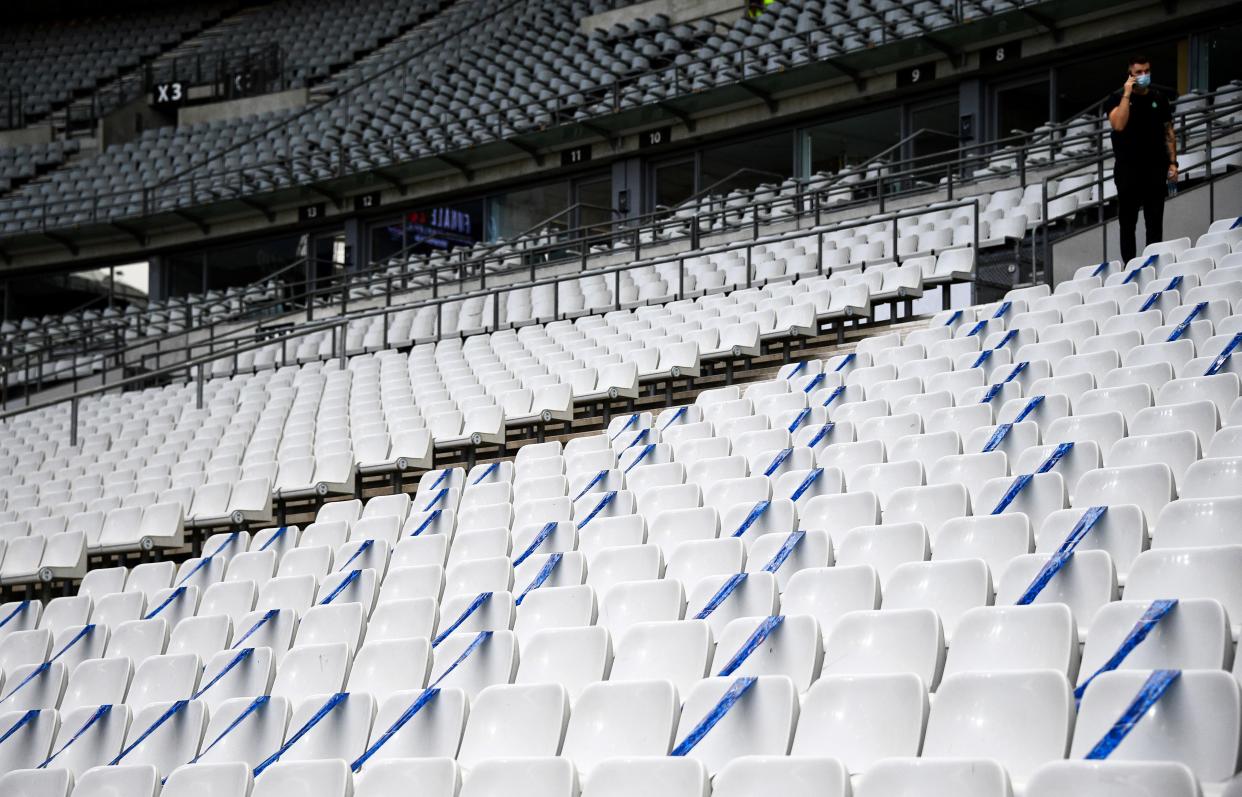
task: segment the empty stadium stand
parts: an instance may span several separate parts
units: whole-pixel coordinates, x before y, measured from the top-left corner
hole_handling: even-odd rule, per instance
[[[0,154],[0,797],[895,797],[1235,797],[1242,794],[1242,359],[1242,129],[1242,78],[1211,32],[1242,30],[1217,0],[1116,8],[1095,0],[779,0],[769,3],[639,0],[274,0],[167,8],[135,0],[130,16],[73,15],[76,0],[61,0],[0,33],[10,94]],[[1084,52],[1083,31],[1166,47],[1179,175],[1167,184],[1165,231],[1127,262],[1114,258],[1118,206],[1111,139],[1098,101],[1065,114],[1060,55],[1033,47],[1022,69],[997,64],[1036,40]],[[841,127],[868,147],[816,159],[809,130],[826,117],[807,98],[863,109],[900,99],[899,131]],[[978,105],[1051,75],[1048,97],[1014,130]],[[788,168],[736,159],[778,137]],[[656,172],[689,163],[684,187],[660,194]],[[920,123],[928,103],[951,107],[950,132]],[[633,136],[671,118],[677,145]],[[185,82],[176,104],[150,93],[155,82]],[[196,235],[151,243],[165,221]],[[147,282],[117,280],[138,254]],[[426,220],[429,208],[452,213],[463,229]],[[713,146],[735,153],[704,169]],[[229,225],[264,218],[260,232]]]

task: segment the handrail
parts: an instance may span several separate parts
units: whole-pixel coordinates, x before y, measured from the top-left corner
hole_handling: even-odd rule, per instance
[[[351,322],[429,307],[437,307],[436,341],[460,336],[456,333],[444,334],[442,309],[446,304],[493,296],[492,308],[498,308],[500,295],[509,291],[527,289],[578,280],[585,276],[619,276],[622,272],[669,263],[678,263],[681,276],[677,293],[680,298],[684,293],[685,262],[689,257],[752,249],[760,244],[815,237],[821,256],[825,235],[883,222],[892,222],[895,234],[898,220],[923,214],[926,210],[917,208],[840,223],[815,230],[796,230],[760,241],[750,240],[701,249],[692,255],[684,252],[640,263],[628,263],[569,274],[555,275],[520,284],[503,286],[444,297],[436,297],[400,306],[377,308],[353,314],[295,326],[262,340],[236,345],[227,351],[211,353],[137,376],[76,391],[70,395],[57,397],[19,408],[0,411],[0,421],[26,413],[70,403],[76,413],[76,404],[84,398],[132,386],[149,384],[151,380],[195,372],[200,386],[204,380],[204,366],[209,363],[276,345],[285,346],[291,341],[330,329],[341,331],[340,346],[334,334],[334,358],[347,359],[345,336]],[[948,204],[945,208],[971,207],[974,211],[976,231],[980,209],[977,197]],[[748,257],[747,288],[753,282],[752,259]],[[618,292],[614,297],[614,305],[620,310],[621,300]],[[480,332],[498,331],[485,326]],[[553,313],[559,319],[559,310]]]
[[[212,160],[193,164],[158,183],[124,191],[92,194],[92,219],[98,219],[100,208],[126,207],[140,199],[143,215],[158,211],[165,200],[181,207],[187,189],[192,205],[195,193],[195,175],[213,164],[226,163],[228,156],[241,148],[285,127],[296,119],[346,97],[373,81],[398,69],[472,28],[466,26],[437,38],[430,44],[352,84],[333,96],[312,104],[234,145],[213,155]],[[756,62],[760,60],[759,48],[774,43],[780,45],[789,40],[805,39],[809,50],[814,48],[814,35],[837,26],[872,19],[878,20],[884,44],[916,37],[896,36],[892,26],[880,11],[868,11],[851,17],[779,39],[739,48],[730,55],[742,61],[742,76],[738,80],[745,80],[745,66],[749,56]],[[597,89],[612,93],[614,108],[618,107],[622,89],[651,78],[672,75],[674,85],[680,85],[680,75],[694,65],[706,67],[717,55],[683,64],[670,64],[625,77],[608,86],[602,85]],[[202,179],[215,178],[226,184],[235,181],[240,189],[246,181],[254,182],[253,174],[273,169],[289,173],[302,158],[290,152],[285,158],[221,171],[208,171]],[[596,105],[598,101],[566,102],[583,90],[571,89],[555,96],[554,124],[572,121],[578,112]],[[963,24],[967,18],[958,3],[949,22],[938,27],[924,27],[920,35]],[[32,210],[41,209],[42,230],[48,230],[48,207],[59,203],[44,203],[23,206]],[[394,142],[403,138],[399,136],[377,140],[386,147],[393,162],[405,162],[394,151]],[[322,154],[330,156],[357,145],[341,140],[330,149],[320,148]],[[495,16],[506,13],[526,0],[514,0],[495,10]],[[1045,0],[1013,0],[1019,8],[1038,4]],[[446,146],[435,154],[451,152],[453,147]],[[864,43],[850,52],[866,49],[869,45]],[[990,16],[991,12],[980,11],[979,16]],[[171,187],[180,189],[169,193],[166,189]],[[1007,9],[997,13],[1008,13],[1016,9]],[[105,200],[122,198],[110,204]],[[497,132],[497,140],[505,138]]]

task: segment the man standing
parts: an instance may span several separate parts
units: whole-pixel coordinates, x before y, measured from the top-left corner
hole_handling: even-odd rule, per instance
[[[1163,206],[1169,183],[1177,178],[1176,147],[1169,100],[1162,93],[1151,87],[1151,67],[1149,57],[1138,55],[1129,59],[1128,77],[1122,89],[1110,96],[1105,109],[1112,129],[1111,138],[1115,159],[1114,175],[1119,205],[1120,244],[1123,263],[1137,255],[1136,228],[1139,209],[1143,211],[1147,244],[1163,238]]]

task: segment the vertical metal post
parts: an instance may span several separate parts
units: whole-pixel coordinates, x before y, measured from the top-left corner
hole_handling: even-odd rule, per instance
[[[76,447],[78,444],[79,408],[79,400],[76,395],[71,399],[70,438],[70,445]]]
[[[196,368],[197,373],[196,378],[196,409],[201,410],[204,408],[204,385],[205,379],[204,368],[204,364],[200,362]]]

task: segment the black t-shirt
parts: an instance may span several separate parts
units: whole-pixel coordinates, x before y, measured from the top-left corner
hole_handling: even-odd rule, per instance
[[[1166,139],[1166,125],[1172,121],[1170,104],[1164,94],[1154,89],[1150,89],[1142,95],[1135,91],[1131,94],[1129,121],[1123,131],[1111,130],[1111,138],[1115,159],[1115,172],[1123,173],[1127,176],[1151,176],[1163,179],[1167,172],[1169,161]],[[1124,92],[1118,90],[1105,102],[1105,116],[1120,104]]]

